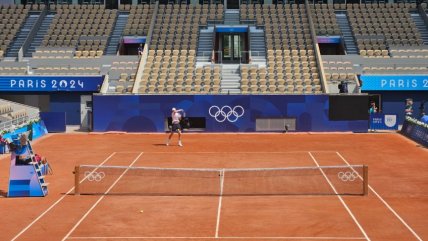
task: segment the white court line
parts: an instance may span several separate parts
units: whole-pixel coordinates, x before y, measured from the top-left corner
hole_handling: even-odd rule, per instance
[[[221,175],[220,178],[220,194],[218,207],[217,214],[216,228],[215,237],[218,238],[219,236],[218,237],[220,222],[220,218],[222,202],[223,191],[224,183],[224,173],[225,175],[224,168],[223,171],[219,174]]]
[[[84,215],[73,227],[66,235],[62,240],[63,241],[67,239],[70,235],[80,224],[89,214],[106,196],[110,191],[118,182],[128,171],[130,167],[132,167],[135,162],[137,162],[143,153],[144,152],[140,152],[140,153],[133,161],[128,167],[128,169],[125,169],[125,170],[106,191],[93,205]]]
[[[75,187],[74,186],[53,204],[35,219],[33,221],[14,237],[10,240],[12,241],[16,240],[19,237],[31,227],[35,223],[39,220],[47,213],[59,203],[69,194],[73,191]],[[115,152],[114,151],[111,155],[106,158],[103,162],[98,165],[101,166],[106,162],[117,153]],[[80,183],[81,183],[87,178],[85,178],[81,180]],[[98,167],[94,170],[94,171],[98,169]]]
[[[183,152],[182,155],[189,154],[277,154],[296,153],[300,153],[305,154],[309,151],[307,150],[298,150],[294,151],[277,151],[273,152],[269,151],[250,151],[252,152],[246,151],[229,152],[217,151],[205,151],[197,152],[199,151],[193,152]],[[153,152],[145,152],[145,154],[170,154],[174,152],[172,151],[168,151],[170,152],[164,151],[155,151]],[[334,150],[312,150],[308,152],[330,152],[334,153],[338,151]],[[140,153],[136,151],[137,152],[122,152],[124,153]],[[122,153],[121,152],[117,152],[120,153]]]
[[[370,241],[370,239],[352,212],[342,198],[338,193],[335,188],[326,175],[322,169],[320,168],[320,170],[327,181],[342,204],[348,212],[364,236],[368,241]],[[314,157],[311,152],[308,152],[310,156],[317,166],[320,167],[320,165],[319,164]]]
[[[143,236],[137,237],[139,236],[132,236],[128,237],[124,236],[120,237],[103,237],[100,236],[96,237],[70,237],[67,239],[123,239],[243,239],[247,240],[256,239],[270,239],[275,240],[280,239],[278,240],[293,239],[291,240],[301,239],[306,240],[304,239],[323,240],[364,240],[367,238],[361,237],[294,237],[290,236],[286,237],[240,237],[236,236],[226,237],[175,237],[161,237]]]
[[[369,185],[368,186],[369,188],[390,211],[395,215],[397,219],[399,219],[402,224],[415,236],[415,238],[419,240],[420,241],[422,241],[422,238],[407,224],[404,220],[388,203]],[[338,152],[336,152],[339,157],[349,166],[350,166],[350,163]],[[360,179],[362,179],[361,175],[360,177],[359,175]],[[353,169],[352,166],[351,168]]]

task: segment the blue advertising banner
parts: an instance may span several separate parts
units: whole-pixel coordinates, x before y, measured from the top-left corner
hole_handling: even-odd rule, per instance
[[[339,36],[317,36],[317,42],[320,43],[340,43],[341,41],[341,37]]]
[[[123,39],[123,43],[126,44],[136,44],[145,43],[146,41],[146,36],[124,36]]]
[[[43,92],[66,91],[87,91],[98,92],[103,82],[104,78],[103,76],[0,76],[0,92],[18,92],[22,91],[29,92]]]
[[[165,132],[165,119],[170,116],[172,107],[184,110],[187,117],[198,117],[205,118],[205,132],[256,132],[256,119],[261,118],[279,118],[283,117],[296,118],[296,131],[344,131],[367,132],[368,128],[368,120],[350,121],[331,121],[328,116],[329,102],[329,95],[93,95],[93,130],[98,132],[111,131],[144,132]]]
[[[428,75],[361,75],[360,78],[362,81],[362,91],[428,91]]]
[[[215,29],[216,29],[216,32],[234,32],[248,32],[248,26],[233,26],[221,25],[217,25]]]
[[[402,126],[401,133],[402,134],[415,141],[425,146],[426,147],[428,147],[428,124],[418,120],[409,116],[406,116],[405,121]]]
[[[393,114],[376,113],[370,115],[369,123],[370,125],[370,129],[375,130],[398,130],[398,122],[397,115]]]

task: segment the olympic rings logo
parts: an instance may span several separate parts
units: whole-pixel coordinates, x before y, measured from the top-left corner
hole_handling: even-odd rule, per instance
[[[105,177],[105,173],[103,172],[96,172],[86,171],[85,174],[85,179],[87,179],[89,181],[94,181],[99,182]]]
[[[348,172],[339,172],[338,174],[338,178],[344,182],[351,181],[351,182],[356,180],[358,177],[358,173],[354,171],[355,172],[346,171]]]
[[[220,107],[214,105],[209,108],[209,115],[214,118],[215,118],[216,121],[221,123],[222,122],[226,121],[226,120],[230,122],[236,122],[238,119],[244,115],[244,109],[243,107],[238,105],[234,107],[233,108],[227,105],[224,106],[220,108]]]

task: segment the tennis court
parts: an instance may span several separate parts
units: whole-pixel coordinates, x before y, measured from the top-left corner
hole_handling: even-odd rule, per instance
[[[184,147],[164,145],[166,136],[158,134],[59,134],[46,136],[33,144],[35,151],[48,157],[54,168],[54,175],[48,177],[49,195],[44,198],[0,198],[0,211],[4,217],[0,222],[3,228],[0,234],[0,240],[210,240],[214,239],[231,240],[423,240],[428,238],[428,194],[428,151],[397,134],[305,134],[188,134],[184,136]],[[140,167],[209,169],[213,170],[310,167],[367,165],[369,169],[368,195],[302,195],[298,193],[285,195],[155,195],[139,194],[139,184],[133,181],[130,169]],[[132,167],[122,169],[107,181],[107,185],[97,190],[108,195],[73,195],[75,183],[73,171],[76,165],[115,166]],[[192,185],[177,178],[162,186],[170,192],[178,189],[195,190],[216,190],[221,186],[209,181],[205,184]],[[0,163],[0,190],[3,194],[7,191],[8,162],[5,156]],[[313,188],[318,189],[318,185],[330,187],[333,194],[337,184],[322,176],[318,183],[307,179]],[[245,193],[259,192],[258,184],[264,179],[259,176]],[[229,188],[227,171],[224,176],[224,191]],[[82,185],[88,182],[83,174],[79,181]],[[161,184],[162,177],[165,173],[155,179]],[[291,185],[288,181],[283,186]]]

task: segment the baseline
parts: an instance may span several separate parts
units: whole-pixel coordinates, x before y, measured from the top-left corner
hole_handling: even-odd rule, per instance
[[[123,239],[245,239],[249,240],[256,239],[261,239],[284,240],[288,239],[293,240],[300,239],[305,240],[303,239],[325,240],[366,240],[366,238],[364,237],[291,237],[293,236],[283,237],[237,237],[239,236],[225,237],[222,236],[218,237],[156,237],[146,236],[148,237],[140,236],[131,236],[125,237],[127,236],[109,237],[103,237],[99,236],[95,237],[85,237],[75,236],[71,236],[66,239]]]

